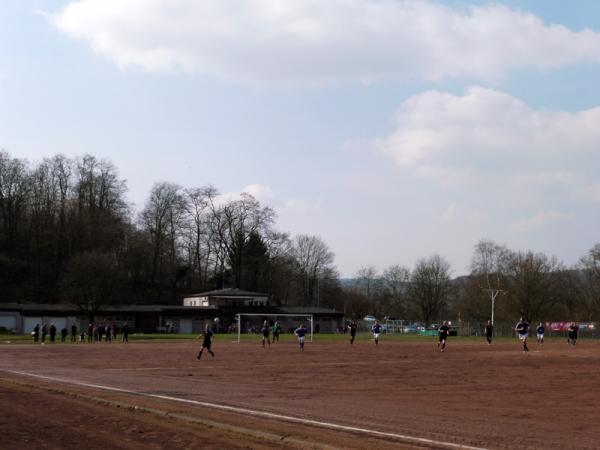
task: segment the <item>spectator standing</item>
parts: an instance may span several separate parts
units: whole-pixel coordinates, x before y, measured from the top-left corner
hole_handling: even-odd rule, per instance
[[[50,342],[55,344],[55,340],[57,329],[56,327],[52,322],[49,329],[50,338]]]

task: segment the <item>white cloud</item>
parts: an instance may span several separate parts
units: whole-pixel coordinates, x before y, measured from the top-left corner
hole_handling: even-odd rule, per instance
[[[549,69],[585,62],[600,63],[600,33],[588,29],[576,32],[560,25],[548,25],[535,15],[499,5],[488,5],[456,10],[433,2],[410,0],[290,0],[279,2],[264,0],[82,0],[73,2],[51,15],[53,24],[68,36],[86,41],[96,52],[109,58],[121,67],[140,67],[149,71],[183,70],[248,83],[289,82],[321,83],[342,80],[359,80],[366,83],[388,78],[415,77],[436,80],[450,76],[466,76],[495,81],[509,70],[523,68]],[[419,139],[416,132],[411,139]]]
[[[458,223],[463,224],[467,222],[476,224],[484,222],[487,218],[485,212],[473,207],[457,203],[452,203],[441,213],[441,221],[446,224]]]
[[[284,202],[283,205],[285,209],[294,212],[300,213],[304,213],[317,210],[321,207],[321,203],[319,201],[313,202],[305,200],[297,199],[289,199]]]
[[[553,223],[573,219],[573,214],[568,214],[555,211],[544,211],[529,217],[518,220],[512,223],[510,227],[513,232],[529,232],[541,230],[548,225]]]
[[[270,186],[257,183],[246,185],[240,192],[227,192],[219,195],[216,200],[216,204],[224,204],[228,202],[240,200],[243,193],[249,194],[261,203],[270,203],[274,198],[273,192]]]
[[[418,194],[420,204],[428,205],[426,211],[438,209],[437,218],[445,227],[456,231],[463,240],[478,235],[506,236],[507,231],[514,238],[529,238],[552,243],[551,226],[560,224],[562,230],[575,233],[576,220],[600,202],[600,146],[600,107],[576,112],[536,110],[515,97],[490,89],[470,87],[461,96],[434,91],[419,94],[402,103],[397,114],[394,127],[389,134],[373,142],[374,149],[396,162],[400,179],[405,180],[410,191]]]
[[[273,192],[270,186],[260,184],[256,183],[257,184],[251,184],[243,188],[243,192],[247,193],[251,195],[255,198],[260,201],[267,201],[274,198]]]
[[[582,201],[588,203],[600,203],[600,183],[583,186],[578,190],[576,191],[574,196],[576,200]]]
[[[279,212],[304,213],[317,210],[321,207],[320,201],[310,201],[305,199],[293,198],[283,198],[276,195],[270,186],[258,183],[254,183],[246,186],[239,192],[227,192],[218,196],[215,204],[222,205],[228,202],[240,200],[243,193],[250,194],[263,205],[272,207]]]
[[[600,107],[572,113],[534,110],[515,97],[493,90],[480,87],[469,87],[462,96],[432,91],[423,93],[406,100],[401,106],[396,116],[396,127],[389,135],[374,141],[376,149],[394,160],[399,167],[413,171],[416,175],[453,185],[490,183],[499,178],[516,189],[544,188],[549,186],[568,189],[586,181],[586,176],[598,179],[598,175],[591,169],[600,157],[598,146],[600,139]]]

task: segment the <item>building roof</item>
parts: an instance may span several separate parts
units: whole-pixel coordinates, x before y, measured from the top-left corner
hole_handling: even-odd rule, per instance
[[[195,294],[191,294],[186,296],[185,298],[194,297],[268,297],[268,294],[248,291],[235,288],[229,288],[223,289],[216,290]]]
[[[318,307],[314,307],[306,306],[308,307],[298,306],[283,306],[277,308],[278,312],[284,314],[324,314],[339,315],[343,315],[343,313],[334,309]]]
[[[75,304],[49,304],[27,303],[0,303],[0,311],[13,312],[19,312],[24,314],[51,313],[75,313],[79,314],[82,310]],[[103,314],[109,312],[119,313],[138,312],[160,312],[164,309],[170,307],[163,305],[121,305],[123,304],[111,305],[103,305],[98,314]]]
[[[285,314],[292,314],[296,315],[313,314],[323,316],[343,316],[343,313],[332,309],[317,307],[304,307],[298,306],[280,307],[265,305],[254,306],[244,305],[219,307],[215,306],[195,307],[188,307],[177,305],[154,305],[106,305],[96,314],[100,316],[124,314],[153,314],[190,316],[213,315],[234,315],[240,313]],[[0,311],[7,312],[15,312],[26,316],[43,315],[50,316],[73,315],[82,316],[82,312],[75,304],[44,304],[22,303],[0,303]]]

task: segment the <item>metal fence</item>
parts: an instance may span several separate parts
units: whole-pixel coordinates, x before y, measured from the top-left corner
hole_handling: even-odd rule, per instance
[[[427,325],[419,320],[387,320],[381,322],[385,333],[396,334],[408,334],[437,335],[440,323],[434,323]],[[449,325],[451,334],[461,336],[485,336],[485,332],[486,322],[449,320]],[[566,329],[571,322],[542,322],[545,327],[545,337],[561,337],[566,340],[568,333]],[[516,322],[500,322],[496,321],[494,325],[494,337],[514,337]],[[600,338],[600,333],[597,328],[598,324],[593,322],[587,322],[583,323],[579,323],[579,338]],[[361,321],[359,324],[359,331],[370,331],[374,322]],[[535,337],[536,333],[537,323],[531,323],[530,336]]]

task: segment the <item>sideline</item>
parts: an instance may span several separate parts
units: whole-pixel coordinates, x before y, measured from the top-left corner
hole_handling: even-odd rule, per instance
[[[16,375],[26,376],[43,380],[115,392],[137,396],[178,402],[246,415],[284,421],[334,430],[362,434],[375,437],[391,439],[408,443],[432,446],[439,448],[473,450],[486,450],[488,449],[412,436],[367,429],[297,417],[255,410],[181,398],[108,386],[82,382],[63,378],[47,376],[20,371],[5,369],[0,369],[0,371]]]

